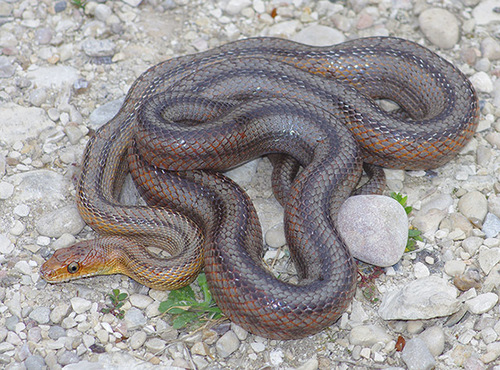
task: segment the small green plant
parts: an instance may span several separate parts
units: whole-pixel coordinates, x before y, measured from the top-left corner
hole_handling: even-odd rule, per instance
[[[410,214],[413,209],[411,206],[407,206],[407,201],[408,197],[403,195],[399,193],[391,192],[390,196],[394,199],[399,203],[401,204],[401,205],[404,209],[407,215]]]
[[[77,7],[83,9],[84,9],[87,3],[87,0],[71,0],[71,3]]]
[[[375,303],[379,301],[379,293],[375,285],[375,280],[382,275],[384,271],[381,267],[375,266],[370,266],[362,264],[363,268],[359,267],[358,272],[359,278],[358,285],[361,289],[363,295],[366,299],[372,303]]]
[[[199,301],[196,297],[196,295],[192,288],[188,286],[170,292],[166,301],[162,302],[159,307],[159,311],[163,313],[168,313],[173,315],[173,319],[172,326],[176,329],[184,328],[189,324],[198,325],[209,320],[214,320],[222,317],[222,312],[217,306],[208,288],[205,274],[201,273],[197,279],[198,284],[203,295],[203,300]]]
[[[416,241],[423,241],[421,235],[421,231],[417,229],[410,227],[408,234],[407,246],[406,244],[405,252],[410,252],[416,250]],[[393,192],[389,195],[401,204],[407,214],[410,214],[413,209],[412,207],[407,205],[407,196],[403,196],[402,194]]]
[[[111,301],[111,303],[106,305],[107,307],[102,308],[101,312],[106,314],[109,313],[113,314],[116,318],[123,319],[125,312],[121,308],[124,304],[128,296],[127,293],[120,293],[120,289],[113,289],[112,294],[108,294]]]

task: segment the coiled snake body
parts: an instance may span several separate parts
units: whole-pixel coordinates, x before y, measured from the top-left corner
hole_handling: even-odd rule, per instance
[[[152,288],[175,289],[191,282],[204,264],[209,286],[218,305],[229,318],[253,333],[270,338],[291,339],[313,334],[334,323],[350,302],[355,290],[356,267],[344,243],[335,230],[337,210],[359,181],[363,162],[392,168],[419,169],[433,168],[450,160],[472,138],[478,119],[477,98],[468,79],[450,64],[427,49],[403,39],[375,37],[350,41],[330,47],[311,47],[280,39],[260,38],[242,40],[202,53],[172,59],[154,66],[136,80],[118,114],[91,138],[85,151],[77,198],[79,210],[86,222],[104,237],[57,251],[40,271],[48,281],[64,281],[71,278],[100,274],[123,273]],[[277,154],[273,177],[277,195],[285,209],[285,229],[287,240],[300,280],[297,285],[275,279],[263,266],[261,231],[256,212],[244,191],[218,172],[266,154]],[[148,206],[125,206],[117,200],[124,177],[130,171]],[[385,113],[373,99],[393,99],[402,109]],[[165,260],[147,252],[150,245],[165,249],[174,256]]]

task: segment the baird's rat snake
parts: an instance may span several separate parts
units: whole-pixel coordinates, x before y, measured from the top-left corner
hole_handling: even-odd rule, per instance
[[[363,162],[378,166],[407,169],[434,168],[450,160],[472,137],[478,121],[478,103],[473,87],[461,72],[432,52],[414,43],[396,38],[375,37],[350,41],[329,47],[313,47],[275,38],[258,38],[242,40],[204,52],[172,59],[152,67],[136,80],[118,114],[88,141],[78,186],[77,201],[82,218],[103,237],[59,250],[42,266],[41,273],[49,282],[99,274],[123,273],[152,288],[175,289],[191,282],[204,264],[209,286],[218,305],[229,318],[251,332],[268,338],[291,339],[313,334],[334,323],[350,303],[356,284],[356,266],[335,227],[338,208],[352,192],[361,176]],[[285,210],[285,234],[299,278],[298,284],[279,281],[263,267],[261,230],[255,209],[244,191],[219,172],[271,153],[274,165],[273,184]],[[130,171],[148,206],[124,206],[117,200],[125,175]],[[391,112],[382,110],[374,99],[391,99],[401,108]],[[148,247],[160,247],[173,256],[165,259],[149,253]]]

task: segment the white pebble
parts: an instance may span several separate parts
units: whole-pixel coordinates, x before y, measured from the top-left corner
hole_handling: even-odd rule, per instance
[[[476,297],[466,301],[465,303],[469,310],[471,312],[475,314],[481,314],[487,312],[495,306],[498,301],[498,295],[492,292],[481,294]]]
[[[74,297],[70,299],[70,302],[74,311],[78,314],[84,313],[90,309],[92,305],[92,302],[86,299],[79,297]]]
[[[415,276],[418,280],[418,278],[426,277],[430,275],[430,272],[426,265],[421,262],[417,262],[414,266],[414,272]]]
[[[0,199],[4,199],[4,200],[9,198],[13,195],[14,191],[14,185],[4,181],[1,181],[0,184]]]
[[[224,334],[216,343],[216,349],[218,353],[221,357],[226,358],[238,349],[240,345],[240,342],[236,335],[233,331],[230,330]]]
[[[30,211],[30,207],[25,204],[19,204],[21,205],[17,205],[14,209],[14,214],[15,214],[20,217],[25,217],[29,215]]]
[[[471,82],[474,86],[476,90],[480,91],[478,92],[491,93],[493,90],[493,83],[491,79],[487,73],[482,71],[480,71],[469,77]]]

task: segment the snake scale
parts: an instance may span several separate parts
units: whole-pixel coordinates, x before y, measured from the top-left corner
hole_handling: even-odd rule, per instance
[[[350,303],[356,284],[356,266],[334,225],[339,207],[352,192],[361,176],[363,163],[400,169],[428,169],[442,165],[454,157],[473,135],[478,121],[478,101],[472,85],[460,71],[428,49],[406,40],[386,37],[363,38],[328,47],[312,47],[280,39],[263,37],[237,41],[208,51],[167,60],[147,70],[133,84],[120,111],[89,140],[85,151],[76,201],[82,217],[102,237],[59,250],[41,267],[41,274],[47,281],[65,281],[73,278],[101,274],[123,273],[152,288],[175,289],[190,283],[204,265],[209,286],[218,305],[229,318],[254,334],[277,339],[300,338],[317,332],[334,323]],[[264,155],[272,155],[274,166],[273,187],[285,210],[285,234],[299,278],[297,285],[281,281],[268,272],[262,263],[263,247],[261,229],[255,210],[245,191],[219,172]],[[127,206],[117,200],[125,177],[130,172],[147,206]],[[400,108],[390,112],[382,110],[375,99],[390,99]],[[151,253],[149,246],[166,250],[173,257],[163,258]]]

